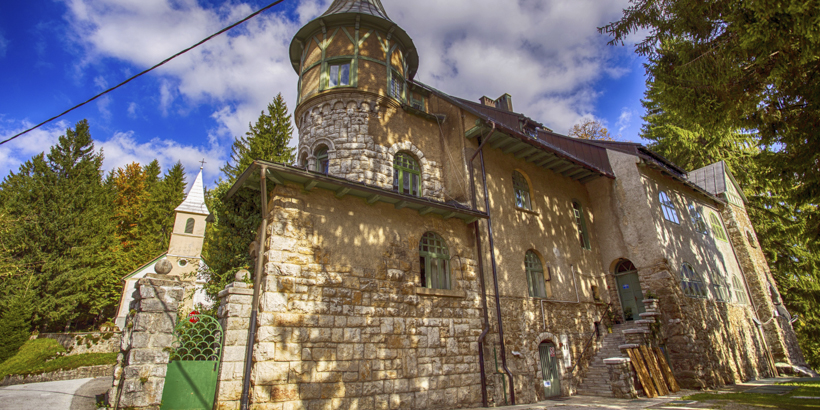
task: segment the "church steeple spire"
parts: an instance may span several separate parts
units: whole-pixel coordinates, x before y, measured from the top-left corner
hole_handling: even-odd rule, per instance
[[[201,166],[200,171],[182,203],[174,211],[203,215],[209,215],[209,211],[205,203],[204,192],[204,187],[202,179],[203,170]]]

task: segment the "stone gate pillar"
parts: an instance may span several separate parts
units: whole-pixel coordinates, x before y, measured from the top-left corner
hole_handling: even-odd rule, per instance
[[[225,289],[219,292],[218,296],[220,300],[218,315],[225,336],[223,348],[223,353],[217,388],[217,409],[224,410],[230,410],[239,409],[243,381],[245,356],[246,352],[253,290],[248,283],[234,282],[227,285]]]
[[[114,384],[108,395],[108,403],[117,408],[158,409],[161,403],[165,378],[178,312],[179,304],[183,296],[183,285],[177,278],[163,275],[147,274],[145,278],[139,280],[136,285],[135,296],[126,322],[121,341],[121,348],[114,374]]]

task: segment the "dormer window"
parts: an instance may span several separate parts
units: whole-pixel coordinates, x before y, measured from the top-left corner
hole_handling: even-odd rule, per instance
[[[351,64],[348,60],[344,62],[328,63],[328,88],[331,88],[351,85]]]

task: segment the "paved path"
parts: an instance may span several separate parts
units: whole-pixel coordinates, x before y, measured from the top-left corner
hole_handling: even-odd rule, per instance
[[[50,382],[23,384],[4,387],[0,387],[0,410],[95,410],[95,396],[104,393],[107,388],[111,386],[111,376],[94,379],[90,378]]]

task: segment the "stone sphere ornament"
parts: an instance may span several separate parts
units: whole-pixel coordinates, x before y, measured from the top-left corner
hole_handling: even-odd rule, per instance
[[[167,259],[163,259],[159,261],[155,265],[154,269],[157,274],[163,275],[167,275],[171,271],[173,267],[172,263],[168,260]]]
[[[247,270],[244,269],[237,271],[235,275],[235,280],[238,282],[243,282],[249,279],[250,277],[250,272]]]

